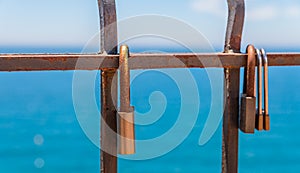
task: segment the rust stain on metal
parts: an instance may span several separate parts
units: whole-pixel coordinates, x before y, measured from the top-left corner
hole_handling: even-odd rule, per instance
[[[51,63],[61,61],[59,62],[63,62],[67,61],[67,58],[47,58],[49,59],[44,59],[50,62]]]
[[[240,49],[242,34],[244,22],[245,9],[244,0],[227,0],[228,6],[228,18],[226,35],[225,42],[224,51],[227,52],[234,52],[239,53],[240,51]]]

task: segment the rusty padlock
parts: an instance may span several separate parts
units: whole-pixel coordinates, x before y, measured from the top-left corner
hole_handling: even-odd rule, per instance
[[[268,60],[267,55],[264,49],[261,49],[262,58],[264,67],[264,98],[264,102],[263,121],[263,126],[264,130],[269,131],[270,129],[270,121],[269,110],[268,87]]]
[[[260,50],[256,49],[257,61],[257,68],[258,70],[257,75],[258,83],[257,81],[258,93],[258,106],[256,114],[255,128],[259,131],[263,130],[263,125],[264,119],[263,115],[262,100],[263,93],[262,84],[262,58]]]
[[[136,153],[135,152],[135,135],[134,130],[135,132],[134,125],[134,109],[132,106],[131,109],[125,112],[118,112],[119,118],[119,154],[127,155]]]
[[[253,45],[248,45],[247,50],[248,55],[247,60],[247,66],[245,67],[244,74],[244,80],[243,93],[241,97],[240,117],[240,121],[239,128],[245,133],[254,133],[255,125],[256,106],[255,85],[255,66],[256,62],[255,49]]]
[[[120,109],[118,113],[119,127],[119,154],[126,154],[126,155],[135,153],[135,138],[134,117],[134,108],[130,106],[130,74],[128,58],[129,58],[129,49],[127,45],[122,45],[120,48],[119,66],[120,76]]]

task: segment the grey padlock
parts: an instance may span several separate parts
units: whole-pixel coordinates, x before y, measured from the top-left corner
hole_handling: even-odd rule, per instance
[[[244,80],[243,93],[241,96],[240,117],[240,121],[239,128],[245,133],[254,133],[255,127],[256,104],[255,87],[255,66],[256,62],[255,49],[253,45],[248,45],[247,50],[248,55],[247,60],[247,66],[245,67],[244,74]]]

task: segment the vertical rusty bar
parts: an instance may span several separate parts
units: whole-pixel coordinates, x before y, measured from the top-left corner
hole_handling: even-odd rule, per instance
[[[236,69],[224,69],[224,74],[225,78],[224,83],[224,106],[223,127],[222,150],[222,173],[238,173],[238,134],[239,112],[239,101],[240,69],[238,68]],[[227,0],[228,6],[228,19],[224,51],[226,53],[236,52],[236,53],[240,52],[241,42],[244,20],[244,0]]]
[[[101,35],[100,33],[101,47],[101,52],[105,52],[108,54],[117,54],[118,39],[117,32],[117,22],[116,9],[115,0],[98,0],[99,11],[100,17],[100,29]]]
[[[117,71],[114,69],[101,70],[101,123],[101,135],[100,139],[101,147],[101,166],[100,173],[117,173],[117,110],[113,103],[117,103],[117,77],[114,77]],[[100,32],[101,52],[109,54],[117,54],[117,50],[118,42],[117,37],[116,8],[114,0],[98,0],[98,4],[100,20]],[[111,133],[111,129],[114,133]]]
[[[117,79],[114,75],[116,70],[102,70],[101,73],[101,116],[102,114],[101,123],[101,161],[101,173],[117,173],[117,116],[116,118],[117,112],[114,103],[116,103],[117,95]],[[112,133],[112,131],[115,132],[116,133]]]
[[[243,29],[244,21],[245,9],[244,0],[227,0],[228,6],[228,17],[226,34],[224,51],[227,53],[231,52],[240,53],[241,42]]]

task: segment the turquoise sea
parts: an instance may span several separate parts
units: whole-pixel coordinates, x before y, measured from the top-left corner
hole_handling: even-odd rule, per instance
[[[92,143],[85,134],[78,121],[74,110],[72,89],[74,71],[49,71],[45,72],[0,72],[0,84],[0,169],[0,173],[18,173],[22,172],[35,173],[81,173],[85,172],[96,173],[100,172],[100,152],[98,147]],[[239,148],[239,173],[263,173],[300,172],[300,138],[298,133],[300,118],[300,67],[273,67],[269,69],[271,132],[256,132],[253,136],[240,133]],[[199,145],[199,138],[211,108],[212,93],[207,72],[203,69],[191,69],[191,73],[199,91],[200,103],[199,112],[191,131],[179,146],[162,156],[146,160],[137,160],[119,159],[119,173],[194,173],[203,172],[208,173],[221,172],[221,147],[222,141],[221,128],[222,124],[218,124],[216,132],[205,145]],[[140,140],[152,139],[166,133],[175,123],[181,108],[181,91],[176,82],[161,71],[149,70],[134,79],[131,89],[132,104],[139,113],[147,113],[153,105],[149,103],[150,93],[159,91],[164,94],[164,99],[159,95],[154,95],[150,102],[157,106],[162,105],[166,101],[165,111],[153,124],[136,125],[136,137]],[[43,52],[54,53],[81,52],[79,48],[36,49],[30,48],[3,48],[0,53],[38,53]],[[175,134],[168,138],[166,143],[162,143],[158,145],[139,148],[138,152],[153,152],[162,150],[179,136]],[[99,97],[100,78],[96,77],[94,94]],[[184,102],[182,106],[191,108],[195,105]],[[193,99],[195,95],[188,95],[187,100]],[[172,74],[180,73],[180,70],[172,70]],[[99,99],[97,96],[95,101],[99,108]],[[186,81],[181,75],[180,81]],[[189,126],[189,122],[181,127]],[[295,51],[287,49],[282,51]],[[85,110],[88,115],[90,110]]]

